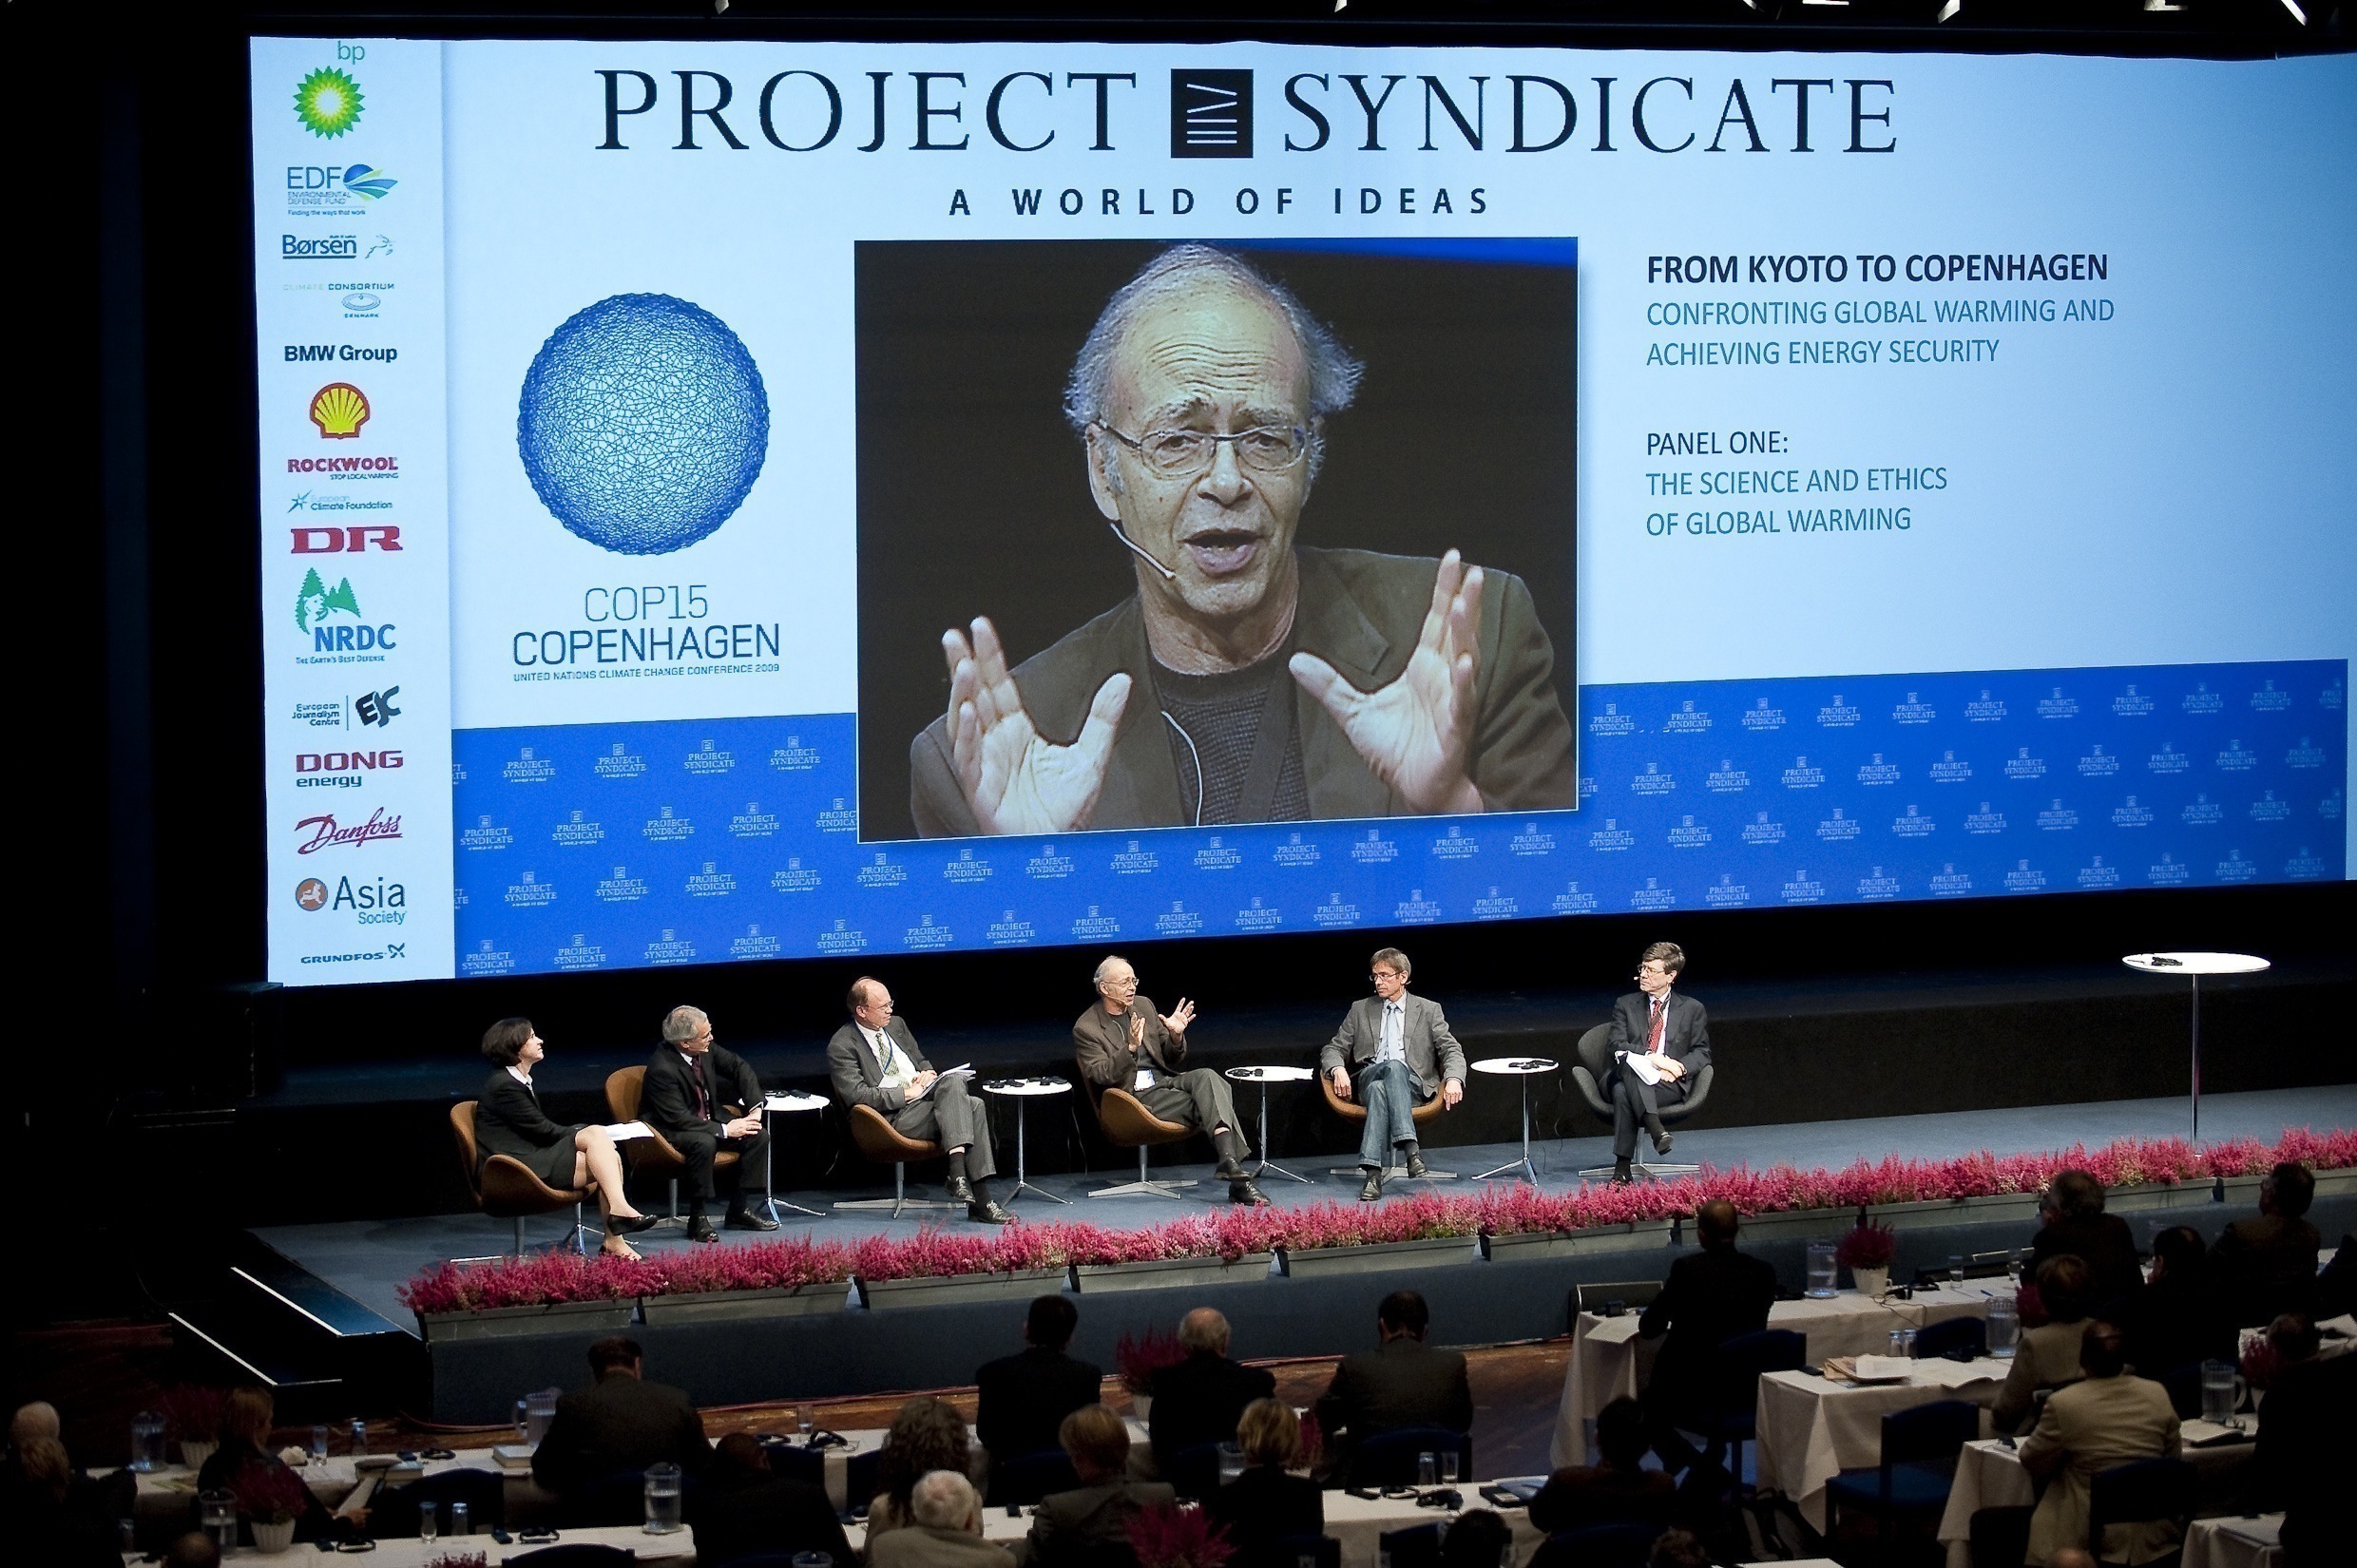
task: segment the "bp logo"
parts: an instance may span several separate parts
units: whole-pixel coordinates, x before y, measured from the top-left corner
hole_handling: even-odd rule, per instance
[[[539,499],[569,532],[608,551],[637,555],[664,554],[692,545],[719,529],[741,505],[764,466],[770,414],[761,375],[743,343],[724,322],[694,304],[665,294],[612,296],[579,312],[553,331],[527,369],[520,398],[517,436],[521,460]]]
[[[300,123],[315,135],[330,139],[343,135],[355,124],[364,107],[363,96],[356,81],[342,69],[324,67],[306,75],[297,86],[294,109]]]

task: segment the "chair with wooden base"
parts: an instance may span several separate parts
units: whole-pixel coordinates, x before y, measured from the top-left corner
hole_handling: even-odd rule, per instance
[[[1137,1181],[1115,1183],[1090,1192],[1090,1197],[1153,1196],[1176,1199],[1180,1196],[1179,1189],[1197,1186],[1197,1181],[1149,1178],[1147,1150],[1152,1146],[1180,1141],[1198,1135],[1198,1129],[1158,1118],[1127,1088],[1106,1087],[1095,1101],[1099,1122],[1108,1141],[1119,1147],[1134,1147],[1138,1150],[1139,1171]]]
[[[584,1237],[591,1232],[583,1220],[582,1208],[591,1189],[554,1189],[518,1159],[500,1154],[482,1160],[476,1135],[477,1101],[469,1099],[451,1105],[450,1119],[468,1187],[479,1210],[488,1215],[513,1220],[514,1255],[524,1254],[524,1219],[570,1208],[573,1212],[572,1240],[577,1250],[586,1252]]]
[[[688,1221],[680,1210],[679,1178],[686,1168],[686,1160],[660,1132],[648,1126],[648,1136],[620,1143],[632,1176],[653,1175],[664,1177],[669,1185],[667,1213],[659,1221],[659,1227],[685,1227]],[[604,1095],[609,1113],[616,1123],[639,1122],[646,1068],[637,1066],[617,1070],[605,1079]],[[719,1173],[738,1163],[741,1157],[738,1151],[722,1148],[716,1152],[713,1171],[717,1179]]]
[[[1351,1126],[1353,1132],[1362,1131],[1368,1117],[1367,1108],[1355,1099],[1345,1100],[1336,1095],[1331,1079],[1323,1070],[1318,1075],[1320,1091],[1330,1111]],[[1411,1114],[1412,1123],[1420,1130],[1443,1116],[1447,1108],[1443,1096],[1436,1094],[1428,1100],[1416,1106]],[[1405,1165],[1392,1164],[1386,1168],[1382,1176],[1386,1181],[1408,1178]],[[1428,1169],[1423,1179],[1433,1180],[1457,1179],[1457,1173]],[[1353,1166],[1332,1168],[1330,1174],[1356,1177],[1363,1174],[1361,1167]]]
[[[895,1180],[893,1198],[838,1201],[833,1206],[837,1210],[889,1209],[895,1217],[906,1208],[933,1209],[955,1208],[956,1204],[906,1198],[906,1164],[915,1161],[946,1157],[947,1151],[937,1142],[913,1138],[900,1132],[875,1108],[864,1105],[848,1106],[848,1119],[854,1143],[869,1161],[891,1164]]]

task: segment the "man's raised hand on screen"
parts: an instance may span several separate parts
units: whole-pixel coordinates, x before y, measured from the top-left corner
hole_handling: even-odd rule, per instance
[[[1103,782],[1118,727],[1130,695],[1131,677],[1117,672],[1098,689],[1080,735],[1070,745],[1055,745],[1040,736],[1026,712],[995,630],[987,617],[971,623],[972,640],[952,627],[941,640],[951,679],[947,717],[953,770],[982,832],[993,834],[1054,833],[1077,830],[1088,824]]]
[[[1431,601],[1415,648],[1399,677],[1378,691],[1360,693],[1319,656],[1294,653],[1288,667],[1300,685],[1328,710],[1370,769],[1422,813],[1480,813],[1485,807],[1468,774],[1478,662],[1477,637],[1485,576],[1480,566],[1466,568],[1453,548],[1439,563]]]

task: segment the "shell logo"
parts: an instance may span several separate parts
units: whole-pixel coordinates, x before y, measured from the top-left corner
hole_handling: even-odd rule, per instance
[[[322,439],[355,439],[373,412],[367,397],[358,388],[339,381],[321,388],[309,402],[308,416],[318,429]]]

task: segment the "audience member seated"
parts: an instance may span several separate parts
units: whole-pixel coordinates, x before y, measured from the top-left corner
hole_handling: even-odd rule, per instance
[[[574,1514],[599,1501],[594,1494],[622,1476],[665,1462],[680,1465],[685,1476],[700,1476],[712,1454],[699,1413],[683,1390],[644,1380],[642,1346],[625,1336],[606,1336],[590,1345],[586,1357],[595,1380],[591,1386],[561,1395],[549,1425],[532,1459],[532,1475],[538,1485],[571,1501]]]
[[[2179,1455],[2179,1423],[2166,1390],[2156,1382],[2126,1374],[2123,1338],[2117,1325],[2096,1318],[2087,1322],[2080,1350],[2081,1380],[2055,1390],[2019,1448],[2021,1462],[2031,1476],[2049,1482],[2032,1516],[2026,1563],[2032,1568],[2051,1568],[2056,1552],[2088,1542],[2091,1480],[2099,1472],[2140,1459]],[[2162,1521],[2108,1527],[2100,1555],[2107,1561],[2145,1562],[2177,1545],[2175,1525]]]
[[[1671,1529],[1658,1539],[1649,1557],[1648,1568],[1710,1568],[1711,1558],[1700,1539],[1692,1532],[1682,1529]]]
[[[1128,1522],[1144,1508],[1176,1503],[1176,1489],[1167,1483],[1142,1482],[1127,1475],[1130,1440],[1122,1417],[1100,1403],[1066,1416],[1059,1437],[1083,1485],[1076,1490],[1051,1494],[1042,1501],[1030,1530],[1014,1554],[1018,1562],[1052,1568],[1083,1568],[1097,1548],[1125,1543]]]
[[[739,1431],[720,1439],[689,1514],[699,1565],[719,1568],[738,1558],[766,1553],[822,1552],[839,1565],[851,1563],[851,1548],[834,1507],[819,1486],[776,1476],[758,1439]]]
[[[2001,1436],[2018,1433],[2033,1410],[2036,1392],[2078,1381],[2080,1375],[2080,1351],[2093,1285],[2092,1272],[2085,1260],[2073,1253],[2060,1253],[2037,1266],[2035,1283],[2047,1321],[2023,1329],[2004,1385],[1992,1409],[1992,1426]]]
[[[1289,1405],[1274,1398],[1260,1398],[1245,1408],[1236,1434],[1247,1466],[1234,1482],[1217,1488],[1204,1501],[1213,1520],[1225,1528],[1244,1568],[1261,1560],[1267,1547],[1287,1537],[1320,1534],[1324,1527],[1322,1491],[1313,1480],[1288,1472],[1301,1461],[1301,1424]],[[1289,1560],[1275,1568],[1293,1568]]]
[[[2318,1359],[2319,1335],[2312,1319],[2289,1313],[2271,1324],[2269,1339],[2279,1363],[2265,1403],[2249,1471],[2246,1507],[2255,1512],[2283,1512],[2284,1568],[2320,1568],[2357,1561],[2357,1508],[2350,1507],[2347,1490],[2357,1470],[2357,1353]]]
[[[1635,1399],[1624,1396],[1614,1400],[1598,1414],[1596,1425],[1600,1464],[1568,1466],[1556,1471],[1527,1507],[1532,1526],[1545,1534],[1606,1523],[1645,1523],[1666,1529],[1676,1499],[1676,1480],[1665,1472],[1644,1468],[1642,1463],[1648,1445],[1641,1408]]]
[[[1462,1513],[1446,1527],[1439,1558],[1440,1568],[1505,1568],[1511,1559],[1507,1554],[1512,1544],[1511,1529],[1504,1518],[1492,1509],[1474,1507]]]
[[[1698,1208],[1696,1226],[1702,1250],[1676,1260],[1661,1291],[1641,1315],[1638,1330],[1643,1339],[1665,1338],[1643,1399],[1649,1441],[1672,1472],[1689,1468],[1701,1455],[1677,1432],[1678,1424],[1700,1425],[1714,1399],[1718,1348],[1731,1338],[1763,1329],[1777,1291],[1773,1267],[1735,1250],[1740,1216],[1731,1201],[1715,1197]]]
[[[928,1474],[944,1469],[965,1475],[971,1461],[968,1428],[957,1408],[932,1396],[915,1396],[905,1402],[890,1426],[878,1456],[878,1493],[871,1504],[866,1533],[871,1549],[879,1535],[912,1525],[911,1501],[916,1484]]]
[[[2141,1375],[2156,1377],[2208,1359],[2234,1360],[2237,1350],[2237,1335],[2208,1262],[2202,1238],[2193,1228],[2181,1226],[2161,1232],[2153,1241],[2153,1264],[2146,1290],[2139,1293],[2123,1325],[2131,1366]]]
[[[869,1568],[1013,1568],[1014,1558],[1005,1548],[985,1539],[981,1498],[964,1473],[946,1469],[929,1472],[919,1479],[910,1493],[910,1524],[883,1536],[868,1556]],[[698,1542],[700,1562],[701,1539]]]
[[[2212,1252],[2213,1267],[2236,1326],[2264,1325],[2284,1312],[2307,1313],[2313,1310],[2321,1236],[2305,1217],[2313,1196],[2314,1177],[2306,1166],[2295,1162],[2278,1163],[2260,1186],[2258,1217],[2232,1222],[2224,1230]]]
[[[65,1568],[120,1568],[114,1521],[94,1506],[89,1482],[78,1476],[62,1443],[54,1436],[34,1436],[13,1445],[15,1482],[4,1524],[14,1552],[24,1553],[23,1561]]]
[[[174,1539],[167,1546],[161,1559],[163,1568],[220,1568],[221,1558],[218,1544],[210,1535],[201,1530],[186,1532]]]
[[[1382,1432],[1418,1426],[1436,1426],[1461,1432],[1471,1429],[1472,1406],[1466,1360],[1462,1353],[1427,1345],[1430,1313],[1421,1293],[1403,1290],[1387,1294],[1377,1309],[1378,1348],[1344,1357],[1317,1406],[1321,1425],[1338,1459],[1357,1444]]]
[[[2143,1288],[2141,1267],[2133,1235],[2124,1219],[2105,1213],[2103,1187],[2091,1174],[2079,1170],[2058,1172],[2040,1207],[2042,1226],[2032,1243],[2030,1264],[2033,1270],[2054,1255],[2074,1254],[2085,1260],[2093,1273],[2089,1310],[2117,1310],[2112,1303]]]
[[[2357,1312],[2357,1234],[2345,1233],[2334,1256],[2319,1272],[2317,1282],[2317,1305],[2314,1316],[2319,1322]]]
[[[12,1517],[18,1512],[19,1493],[29,1484],[23,1469],[27,1446],[39,1440],[60,1441],[61,1422],[55,1407],[47,1402],[31,1402],[21,1406],[11,1418],[9,1435],[9,1450],[4,1463],[0,1463],[0,1516]]]
[[[1063,1294],[1039,1296],[1030,1305],[1025,1331],[1025,1350],[987,1364],[977,1371],[978,1415],[974,1429],[995,1463],[1054,1449],[1063,1419],[1076,1409],[1100,1401],[1102,1374],[1098,1366],[1065,1354],[1078,1321],[1078,1310]]]
[[[1226,1356],[1231,1335],[1230,1323],[1217,1310],[1198,1308],[1185,1315],[1178,1329],[1178,1342],[1187,1354],[1182,1361],[1156,1371],[1153,1380],[1149,1430],[1157,1469],[1175,1480],[1179,1457],[1198,1447],[1235,1441],[1241,1413],[1253,1401],[1273,1396],[1275,1379],[1268,1370],[1247,1367]]]
[[[252,1489],[260,1474],[280,1472],[293,1481],[303,1501],[295,1534],[298,1540],[313,1540],[330,1532],[332,1521],[329,1512],[277,1454],[271,1443],[275,1423],[275,1405],[269,1391],[250,1386],[231,1390],[224,1402],[217,1431],[218,1447],[199,1471],[196,1491],[225,1489],[240,1493]],[[249,1521],[240,1503],[240,1535],[250,1545]]]

